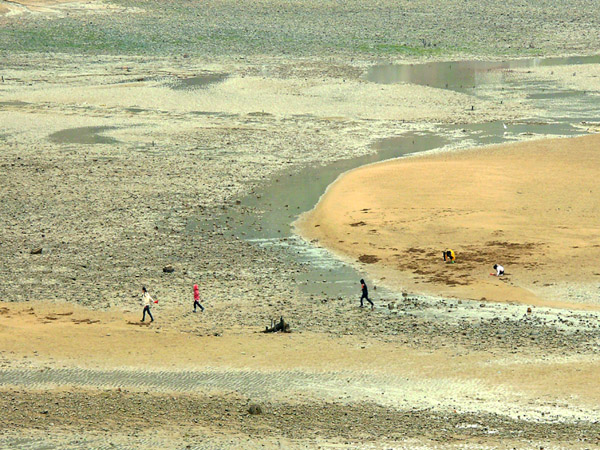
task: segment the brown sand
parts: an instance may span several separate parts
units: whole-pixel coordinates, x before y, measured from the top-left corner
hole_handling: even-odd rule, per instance
[[[600,213],[600,135],[592,135],[580,138],[545,140],[410,158],[368,166],[348,173],[331,186],[314,210],[298,221],[303,235],[365,264],[365,270],[395,287],[454,297],[558,306],[597,307],[597,284],[600,279],[600,228],[598,220]],[[457,264],[448,265],[442,259],[442,249],[451,248],[457,252]],[[498,278],[489,275],[495,262],[506,268],[506,276]]]
[[[475,387],[480,397],[484,397],[488,388],[491,396],[512,392],[533,399],[542,394],[556,399],[567,398],[582,407],[596,407],[600,399],[600,392],[596,387],[596,376],[600,363],[594,356],[585,355],[560,357],[546,353],[545,364],[540,364],[532,348],[531,355],[523,354],[518,358],[490,358],[496,350],[490,347],[486,351],[458,352],[456,348],[422,350],[405,345],[363,337],[358,342],[354,336],[335,337],[320,333],[263,334],[259,329],[231,330],[221,336],[201,336],[172,327],[164,328],[159,324],[139,323],[139,314],[94,311],[76,305],[44,302],[0,303],[0,345],[4,358],[0,357],[0,367],[14,367],[34,365],[49,368],[54,366],[107,369],[125,367],[138,370],[213,370],[234,371],[240,369],[265,373],[279,372],[283,378],[291,371],[301,371],[317,375],[325,373],[366,373],[373,377],[380,375],[395,381],[401,380],[427,387],[428,396],[445,398],[451,382]],[[351,393],[351,386],[345,386],[346,393]],[[464,395],[475,395],[469,388]],[[199,316],[197,320],[211,320],[207,317]],[[410,397],[410,392],[404,392],[403,396]]]

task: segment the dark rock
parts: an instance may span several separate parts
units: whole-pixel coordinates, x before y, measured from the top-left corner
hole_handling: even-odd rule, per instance
[[[166,273],[173,273],[175,270],[173,266],[172,265],[168,265],[164,267],[163,268],[163,272]]]
[[[248,409],[248,413],[252,415],[259,415],[263,413],[263,410],[261,406],[256,404],[251,404]]]
[[[264,332],[267,333],[273,333],[281,331],[282,332],[286,333],[290,333],[291,332],[290,325],[284,321],[283,317],[281,317],[279,322],[277,324],[273,321],[271,321],[271,327],[266,327]]]

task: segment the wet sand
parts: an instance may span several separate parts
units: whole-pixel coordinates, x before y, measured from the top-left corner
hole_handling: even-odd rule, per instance
[[[600,169],[599,135],[578,138],[546,140],[408,158],[367,166],[344,175],[330,187],[314,210],[298,221],[303,235],[363,265],[364,270],[398,289],[453,297],[552,306],[598,308],[597,285],[600,275],[596,262],[600,256],[600,236],[598,227],[600,180],[597,176]],[[457,264],[446,264],[442,259],[442,250],[452,247],[457,253]],[[506,275],[499,278],[490,276],[494,263],[505,266]]]

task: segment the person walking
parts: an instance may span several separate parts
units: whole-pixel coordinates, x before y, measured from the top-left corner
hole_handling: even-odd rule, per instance
[[[142,322],[146,321],[144,320],[147,312],[150,318],[150,322],[153,322],[154,320],[150,310],[152,303],[158,303],[158,301],[153,300],[153,299],[147,291],[146,287],[144,285],[142,288],[142,302],[144,306],[143,311],[143,317],[141,321]]]
[[[359,280],[361,284],[362,294],[360,300],[360,306],[362,309],[363,305],[363,300],[366,299],[371,305],[371,309],[374,309],[374,303],[369,299],[368,294],[368,289],[364,279]]]
[[[204,311],[204,307],[200,304],[199,300],[200,300],[199,288],[197,284],[193,284],[194,302],[194,309],[193,311],[195,314],[197,306],[198,308],[199,306],[202,312]]]

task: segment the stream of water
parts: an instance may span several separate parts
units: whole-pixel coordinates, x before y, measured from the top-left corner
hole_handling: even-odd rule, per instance
[[[439,125],[434,131],[422,132],[414,131],[374,142],[375,153],[322,166],[308,167],[297,173],[280,176],[241,201],[242,205],[265,212],[259,216],[234,218],[234,234],[257,245],[283,248],[285,257],[303,265],[306,270],[297,277],[302,290],[312,295],[332,297],[358,295],[358,279],[365,277],[353,267],[343,262],[326,250],[309,244],[294,234],[291,224],[300,214],[313,208],[328,186],[342,173],[367,164],[439,148],[471,147],[522,140],[531,135],[554,136],[573,136],[585,133],[585,128],[580,126],[582,122],[597,122],[600,118],[600,104],[598,96],[583,91],[567,90],[547,82],[516,83],[504,80],[502,70],[540,66],[600,63],[600,56],[593,57],[533,59],[499,62],[479,62],[475,61],[374,66],[366,74],[366,80],[378,83],[408,82],[456,90],[478,97],[488,97],[504,90],[525,90],[528,103],[546,114],[518,123],[513,123],[508,126],[498,122],[477,124]],[[398,294],[379,289],[374,297],[394,297]]]

